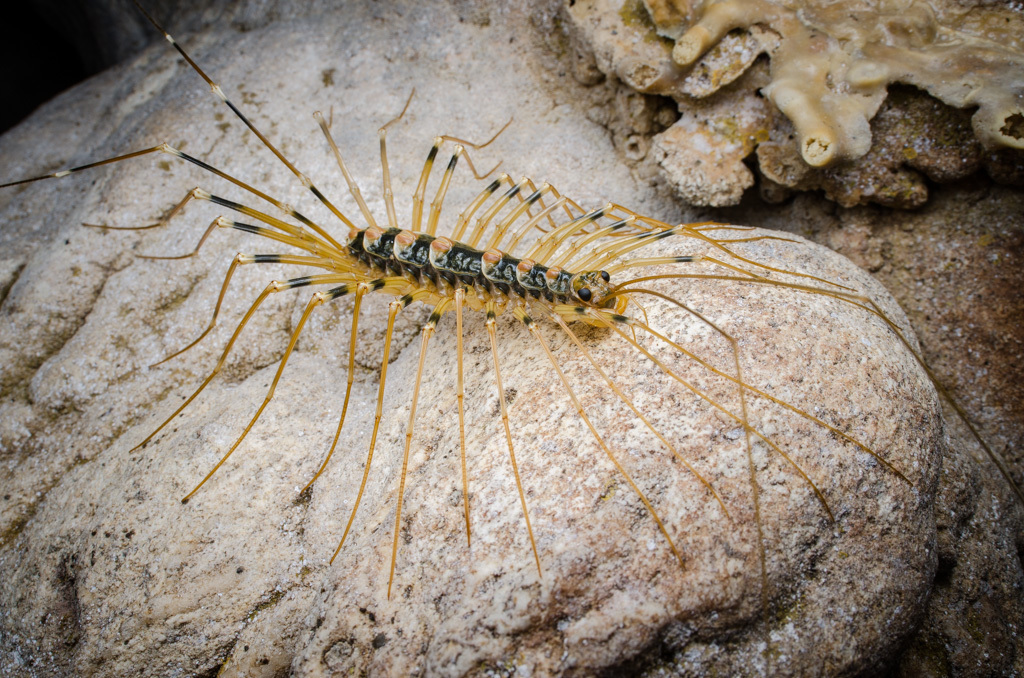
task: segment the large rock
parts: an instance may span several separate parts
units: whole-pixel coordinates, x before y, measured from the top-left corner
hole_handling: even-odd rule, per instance
[[[0,326],[3,481],[0,610],[1,670],[14,675],[229,674],[373,674],[592,673],[600,670],[747,673],[863,672],[891,659],[924,616],[938,559],[934,501],[945,441],[934,390],[892,327],[843,299],[775,285],[708,280],[663,281],[662,288],[736,338],[743,379],[857,439],[905,475],[907,482],[863,450],[817,423],[748,393],[749,421],[795,462],[759,443],[753,445],[764,539],[759,539],[736,385],[648,338],[643,342],[723,409],[694,396],[609,330],[579,329],[588,348],[652,423],[721,495],[725,509],[620,402],[567,337],[548,322],[540,327],[595,425],[657,511],[686,563],[680,568],[649,512],[581,421],[536,339],[508,316],[498,326],[506,402],[543,575],[537,575],[509,462],[484,323],[475,313],[466,319],[467,442],[474,544],[465,545],[456,412],[454,318],[443,319],[427,358],[407,481],[394,590],[387,598],[397,487],[424,310],[403,312],[392,351],[384,413],[369,483],[349,541],[332,565],[328,563],[353,506],[372,425],[386,304],[377,299],[364,310],[353,398],[340,451],[310,494],[299,495],[330,443],[344,393],[350,303],[318,310],[292,357],[273,402],[240,449],[186,507],[178,502],[228,449],[260,403],[309,294],[273,296],[249,325],[220,378],[149,446],[133,449],[203,380],[241,314],[270,279],[296,275],[284,267],[243,267],[230,288],[222,323],[193,351],[156,369],[146,367],[188,342],[205,327],[232,254],[282,249],[244,234],[217,232],[196,258],[158,263],[134,255],[187,252],[219,210],[195,203],[166,228],[140,233],[83,229],[80,222],[131,225],[153,222],[195,185],[251,204],[255,200],[196,169],[159,156],[3,193],[3,322]],[[547,181],[588,207],[612,200],[678,221],[670,204],[620,166],[604,132],[576,114],[570,80],[546,70],[535,47],[495,60],[493,44],[529,44],[528,17],[503,9],[367,6],[243,33],[215,29],[182,41],[258,125],[353,218],[358,213],[308,112],[333,109],[334,132],[378,219],[384,215],[375,131],[418,89],[410,110],[389,136],[399,214],[407,214],[429,138],[440,132],[484,140],[514,114],[514,124],[474,161]],[[7,180],[168,141],[332,224],[336,224],[161,44],[48,105],[0,142]],[[732,247],[757,262],[837,281],[871,296],[913,344],[901,312],[875,282],[840,257],[808,243],[761,240]],[[726,374],[734,374],[732,346],[705,323],[654,296],[642,300],[650,321]],[[450,195],[449,219],[481,186],[465,179]],[[676,237],[657,252],[711,253],[708,244]],[[674,267],[676,273],[730,273],[705,262]],[[763,605],[759,541],[765,546],[769,604]],[[835,523],[794,465],[819,486]]]

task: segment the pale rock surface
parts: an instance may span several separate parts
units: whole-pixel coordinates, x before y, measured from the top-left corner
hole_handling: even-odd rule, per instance
[[[537,342],[509,317],[498,322],[504,386],[544,577],[538,578],[508,462],[483,321],[471,315],[466,324],[467,419],[474,545],[467,549],[461,510],[452,317],[442,321],[428,357],[409,469],[394,592],[386,598],[397,485],[423,312],[410,310],[397,334],[373,472],[349,542],[330,566],[361,477],[376,396],[383,304],[367,305],[344,444],[310,495],[297,494],[321,462],[341,407],[350,306],[340,303],[315,316],[288,366],[273,403],[238,452],[186,507],[178,502],[223,454],[260,402],[308,295],[275,295],[251,324],[222,376],[150,446],[132,450],[205,376],[242,311],[271,278],[294,275],[282,267],[248,267],[235,276],[222,324],[192,353],[155,369],[145,367],[185,344],[205,326],[232,253],[273,251],[273,246],[235,233],[217,233],[197,257],[179,262],[150,262],[133,255],[188,251],[218,210],[194,204],[168,228],[139,234],[83,229],[79,223],[150,223],[197,184],[241,201],[245,196],[190,167],[156,158],[0,194],[4,227],[0,436],[3,482],[0,606],[0,671],[9,675],[275,675],[333,675],[361,669],[372,675],[586,675],[602,669],[670,674],[864,672],[889,660],[923,617],[938,559],[934,501],[945,439],[934,391],[912,357],[878,319],[832,297],[755,284],[676,281],[671,292],[737,337],[744,379],[850,432],[907,475],[908,485],[864,452],[807,420],[750,397],[751,421],[816,480],[836,517],[832,524],[812,492],[779,455],[755,445],[772,604],[768,629],[762,622],[759,564],[742,426],[671,382],[609,331],[580,330],[620,386],[722,495],[732,519],[618,402],[564,335],[545,323],[542,329],[598,429],[656,507],[687,563],[681,570],[651,518],[579,420]],[[515,122],[492,147],[475,154],[476,164],[549,181],[586,206],[612,200],[678,221],[671,205],[620,165],[606,135],[571,106],[572,93],[524,45],[495,60],[494,45],[524,40],[498,25],[527,26],[527,17],[495,7],[462,23],[459,8],[367,5],[241,33],[217,29],[182,41],[262,129],[332,196],[342,195],[342,182],[308,112],[333,109],[333,130],[377,216],[383,215],[374,131],[418,88],[410,111],[389,137],[400,214],[406,214],[429,138],[441,132],[483,140],[514,114]],[[6,180],[169,141],[333,224],[162,44],[156,46],[59,99],[0,141]],[[810,244],[763,241],[735,247],[754,260],[835,280],[870,294],[902,328],[902,314],[875,282],[841,258]],[[654,298],[644,304],[652,321],[724,371],[733,367],[729,343],[683,312]],[[671,351],[664,358],[733,413],[740,407],[735,389]],[[450,195],[451,205],[465,203],[479,187],[470,180]],[[676,253],[696,254],[703,246],[679,240]],[[358,212],[347,196],[337,202],[350,216]]]

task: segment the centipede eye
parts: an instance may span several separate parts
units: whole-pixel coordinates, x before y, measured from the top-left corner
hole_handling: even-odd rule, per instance
[[[592,294],[590,289],[586,287],[581,287],[577,292],[578,297],[584,302],[588,302],[592,299]]]
[[[609,282],[610,280],[610,274],[606,271],[602,270],[600,273],[601,279],[605,282]]]

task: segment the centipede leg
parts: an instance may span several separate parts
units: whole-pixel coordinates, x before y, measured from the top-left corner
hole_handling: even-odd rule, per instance
[[[389,303],[389,311],[379,383],[375,415],[369,448],[360,485],[354,505],[340,541],[330,561],[332,563],[345,543],[364,493],[374,453],[375,444],[382,415],[384,393],[395,321],[396,317],[403,306],[398,299]]]
[[[356,182],[350,173],[330,130],[320,111],[315,111],[314,117],[324,133],[335,156],[340,169],[348,187],[349,193],[356,201],[368,227],[376,227],[377,225]],[[351,228],[355,225],[346,223]]]
[[[516,460],[511,436],[507,408],[505,402],[505,394],[502,383],[497,349],[495,304],[488,301],[486,326],[490,340],[491,350],[494,364],[499,406],[511,463],[519,494],[528,533],[539,576],[543,577],[542,571],[530,520],[523,488]]]
[[[461,241],[472,217],[481,206],[504,184],[512,185],[513,182],[508,174],[502,173],[498,178],[493,181],[483,190],[462,210],[457,218],[455,226],[452,231],[451,239],[457,241]]]
[[[345,422],[353,384],[355,371],[355,354],[357,342],[357,332],[363,296],[371,289],[367,283],[359,283],[356,288],[352,313],[352,325],[350,335],[346,390],[342,410],[333,440],[328,453],[318,470],[302,489],[300,494],[309,489],[325,470],[336,449]]]
[[[386,137],[388,129],[403,118],[415,93],[413,88],[400,114],[381,126],[378,131],[382,172],[383,196],[387,212],[389,227],[394,228],[399,228],[394,202],[394,196],[391,183],[390,168],[387,156],[386,143]]]
[[[437,154],[443,141],[442,137],[438,136],[433,139],[433,143],[424,164],[419,181],[412,197],[412,214],[410,228],[414,231],[421,231],[422,217],[426,186]],[[449,168],[453,169],[456,158],[454,154]],[[457,154],[461,154],[461,147],[456,147]]]
[[[306,265],[316,265],[320,263],[326,264],[330,262],[322,258],[272,254],[259,254],[251,255],[239,253],[233,259],[224,280],[209,324],[197,338],[181,349],[150,365],[150,367],[156,367],[184,353],[202,341],[215,326],[231,279],[236,269],[240,265],[259,263],[278,263]]]
[[[421,345],[418,365],[410,408],[409,418],[406,430],[405,442],[399,486],[397,495],[395,525],[392,553],[388,585],[387,597],[390,598],[396,563],[401,524],[401,516],[404,497],[404,490],[408,468],[408,463],[414,429],[418,399],[428,343],[435,330],[437,322],[451,300],[445,299],[435,306],[428,321],[423,327],[421,333]]]
[[[106,230],[135,231],[148,230],[158,228],[167,225],[169,221],[181,212],[187,204],[195,198],[195,192],[200,189],[197,187],[187,193],[185,197],[157,221],[151,224],[140,226],[111,226],[103,224],[95,224],[83,223],[82,225],[88,227]]]
[[[467,545],[471,547],[471,536],[468,479],[466,457],[464,406],[465,397],[463,372],[464,368],[463,337],[463,307],[465,296],[465,289],[461,287],[454,292],[457,333],[456,339],[457,351],[457,400],[458,406],[460,451]]]
[[[533,321],[520,306],[513,310],[517,317],[533,335],[541,345],[565,388],[577,412],[583,420],[594,438],[602,448],[618,471],[624,478],[642,502],[655,521],[659,529],[667,541],[672,552],[678,561],[681,568],[685,568],[685,563],[683,557],[677,549],[662,520],[653,506],[612,452],[594,426],[585,412],[556,359]]]
[[[731,519],[729,512],[720,496],[713,486],[706,480],[650,422],[635,406],[630,398],[620,389],[595,360],[589,351],[567,324],[557,313],[551,313],[550,316],[581,351],[588,361],[593,366],[616,395],[670,451],[706,488],[712,495],[720,506],[727,517]]]
[[[213,370],[200,385],[178,408],[141,442],[131,449],[133,451],[139,449],[150,441],[192,402],[206,387],[221,370],[238,337],[259,306],[272,294],[286,290],[316,284],[327,284],[345,281],[341,276],[324,274],[316,276],[306,276],[285,281],[272,281],[260,294],[250,307],[241,320],[230,338]]]
[[[430,206],[430,210],[428,216],[427,227],[425,231],[428,235],[435,235],[444,201],[457,163],[459,159],[464,153],[464,147],[461,145],[456,145],[447,167],[442,177],[441,183]],[[472,170],[472,164],[469,160],[469,156],[467,154],[467,161]]]
[[[347,285],[342,285],[327,292],[316,292],[310,299],[300,319],[292,333],[288,344],[265,398],[249,422],[227,452],[198,484],[182,499],[182,503],[186,503],[216,472],[227,460],[238,447],[258,420],[272,399],[287,362],[292,353],[300,335],[313,310],[327,301],[335,299],[348,293],[351,288]]]
[[[285,157],[281,152],[241,111],[234,103],[229,100],[220,85],[213,81],[174,38],[139,4],[138,0],[132,0],[137,8],[177,51],[195,72],[205,81],[212,91],[259,140],[267,149],[273,153],[284,166],[288,168],[315,197],[342,221],[351,223],[339,209],[314,185],[312,181]],[[341,245],[311,221],[307,223],[331,245],[340,249]]]

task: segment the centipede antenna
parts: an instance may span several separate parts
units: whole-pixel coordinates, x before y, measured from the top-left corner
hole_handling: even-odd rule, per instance
[[[504,391],[501,378],[496,336],[495,306],[494,302],[488,302],[486,306],[487,320],[485,322],[490,340],[491,350],[494,364],[499,406],[511,463],[518,490],[524,517],[539,577],[543,578],[542,570],[529,516],[524,492],[514,451],[511,435]]]
[[[465,289],[461,286],[455,290],[454,296],[455,300],[457,356],[457,396],[459,423],[459,435],[463,493],[467,543],[467,547],[471,547],[471,536],[468,479],[466,457],[464,405],[465,398],[463,368],[464,359],[463,346],[463,306],[465,298]]]
[[[261,142],[270,151],[293,173],[308,190],[338,218],[348,224],[352,223],[343,214],[312,182],[307,176],[296,168],[257,128],[241,111],[235,104],[228,99],[220,86],[212,80],[175,40],[145,9],[137,0],[131,0],[148,20],[178,52],[189,65],[210,87],[212,92],[219,97],[222,101],[250,130]]]
[[[620,400],[625,404],[666,447],[700,482],[712,495],[722,509],[726,516],[731,521],[732,517],[719,494],[709,481],[692,466],[665,437],[661,432],[657,430],[643,414],[637,409],[632,401],[615,383],[599,365],[588,350],[558,313],[548,313],[549,317],[563,330],[575,345],[579,348],[590,364],[594,367]]]
[[[760,263],[737,254],[720,242],[687,224],[683,224],[671,230],[679,229],[685,230],[694,237],[708,243],[736,260],[762,269],[774,272],[812,280],[816,282],[853,292],[853,288],[819,277],[803,273],[773,267]],[[638,220],[658,225],[664,225],[664,223],[647,217],[638,216]],[[697,225],[708,225],[705,223]]]
[[[318,470],[302,489],[300,494],[309,489],[325,470],[336,449],[345,422],[354,379],[355,367],[355,354],[357,339],[358,324],[363,296],[371,290],[370,285],[365,282],[360,282],[356,287],[354,300],[352,324],[350,335],[346,390],[342,410],[333,440],[328,453]]]
[[[423,326],[421,333],[421,345],[418,365],[412,397],[408,422],[406,429],[404,452],[396,505],[395,526],[387,596],[390,599],[396,564],[398,547],[401,525],[401,514],[404,497],[404,491],[407,474],[409,457],[414,430],[416,413],[423,370],[429,341],[435,330],[436,324],[451,300],[446,298],[435,305],[428,322]]]
[[[823,427],[853,444],[876,459],[881,464],[910,486],[914,485],[906,476],[875,451],[855,438],[811,414],[789,403],[744,382],[738,382],[735,377],[714,367],[676,342],[657,331],[647,325],[634,320],[636,326],[654,336],[685,355],[713,373],[736,383],[751,393],[764,398],[789,410],[797,415]],[[654,293],[650,290],[637,290],[632,291],[643,293]],[[671,301],[671,297],[664,296],[659,293],[653,294]]]
[[[255,424],[271,401],[288,360],[293,351],[301,332],[314,309],[323,304],[327,298],[323,292],[316,292],[311,297],[300,319],[292,333],[289,342],[267,393],[263,401],[249,422],[227,452],[197,485],[182,499],[182,503],[187,503],[190,499],[216,472],[228,459],[239,446]]]
[[[672,552],[678,561],[681,568],[685,570],[685,561],[675,545],[664,524],[653,506],[609,448],[586,414],[575,393],[564,374],[558,362],[540,333],[536,325],[520,306],[513,310],[516,316],[534,336],[540,344],[545,352],[567,392],[578,414],[583,420],[594,438],[605,452],[617,470],[626,480],[634,492],[640,499],[657,524],[659,529],[667,541]]]

